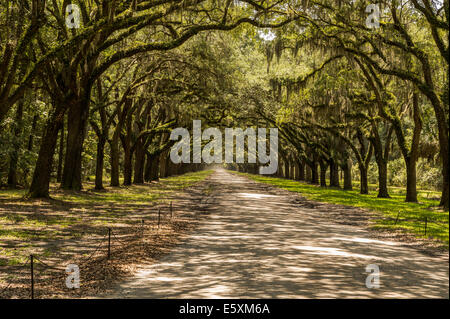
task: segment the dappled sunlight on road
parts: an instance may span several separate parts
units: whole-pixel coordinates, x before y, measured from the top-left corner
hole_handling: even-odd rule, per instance
[[[367,255],[357,254],[347,252],[340,249],[328,247],[321,247],[301,246],[293,246],[292,248],[296,249],[310,252],[314,254],[325,255],[330,255],[339,256],[350,257],[366,259],[376,259],[376,257]]]
[[[261,198],[274,197],[278,197],[274,195],[263,194],[251,193],[238,193],[236,194],[238,197],[251,198],[257,199]]]
[[[393,246],[398,245],[394,242],[387,241],[373,240],[375,239],[362,238],[354,237],[350,238],[332,237],[331,240],[339,240],[355,242],[362,243],[371,243],[379,245],[384,245]]]
[[[419,298],[448,298],[448,265],[443,259],[427,256],[412,248],[402,246],[398,243],[372,239],[363,227],[340,224],[327,217],[326,205],[319,208],[300,206],[287,194],[218,169],[212,177],[213,191],[208,201],[210,214],[183,244],[179,246],[156,264],[142,267],[133,278],[118,285],[108,297],[128,298]],[[377,289],[368,289],[365,284],[367,276],[365,269],[368,264],[379,264],[381,288]]]

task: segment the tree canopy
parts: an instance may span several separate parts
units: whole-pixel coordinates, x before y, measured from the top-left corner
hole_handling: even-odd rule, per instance
[[[369,181],[378,183],[378,197],[389,197],[389,185],[406,186],[406,201],[417,202],[417,186],[442,190],[440,205],[449,210],[449,134],[448,59],[449,1],[427,0],[353,1],[309,0],[55,0],[9,1],[0,3],[0,139],[3,146],[0,152],[0,185],[29,188],[29,197],[49,197],[49,184],[56,181],[64,189],[80,190],[86,180],[94,176],[96,189],[103,189],[106,179],[112,187],[147,182],[170,175],[198,169],[201,165],[171,163],[169,156],[171,146],[170,133],[176,127],[192,128],[192,120],[200,119],[206,127],[277,127],[280,139],[278,175],[321,185],[351,189],[357,178],[361,194],[369,193]],[[257,164],[234,164],[240,170],[256,172]]]

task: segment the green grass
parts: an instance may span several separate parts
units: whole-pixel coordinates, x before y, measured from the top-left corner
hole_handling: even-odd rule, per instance
[[[122,186],[119,188],[108,188],[108,192],[97,192],[93,191],[89,194],[81,193],[73,193],[69,194],[65,193],[61,194],[55,194],[53,198],[75,203],[96,203],[100,202],[107,203],[114,203],[121,204],[131,202],[134,204],[147,204],[152,201],[163,200],[165,195],[175,191],[183,190],[183,189],[201,181],[211,174],[212,170],[203,171],[168,177],[160,179],[156,185],[152,185],[149,189],[149,184],[138,185]]]
[[[346,191],[334,188],[324,188],[302,182],[285,179],[242,173],[236,173],[246,176],[255,181],[265,183],[290,191],[299,193],[306,198],[315,201],[365,208],[377,213],[381,213],[380,218],[375,221],[373,228],[384,229],[401,229],[413,234],[418,237],[424,237],[424,221],[426,217],[428,221],[426,237],[431,237],[439,240],[443,242],[448,249],[449,242],[449,213],[438,208],[439,201],[433,199],[429,199],[429,191],[420,191],[418,197],[419,203],[408,203],[404,201],[405,195],[405,189],[397,187],[389,189],[391,198],[377,198],[377,193],[373,191],[368,195],[361,195],[357,189],[350,191]],[[399,220],[395,225],[395,221],[400,211]],[[434,198],[436,192],[431,191]]]
[[[211,174],[212,170],[206,170],[161,179],[157,182],[138,185],[115,187],[107,187],[102,191],[95,191],[93,182],[85,182],[83,191],[68,191],[59,189],[58,184],[52,184],[50,191],[51,201],[29,200],[25,199],[26,190],[0,190],[0,242],[9,244],[0,246],[0,266],[17,264],[33,251],[34,243],[48,243],[54,240],[69,240],[81,237],[79,229],[85,228],[94,233],[98,229],[126,224],[134,225],[136,221],[135,213],[144,215],[150,212],[149,207],[155,203],[166,204],[173,193],[178,192],[203,180]],[[51,253],[40,248],[36,248],[42,256]],[[30,212],[41,212],[42,214],[30,214]],[[107,180],[104,185],[109,185]]]
[[[58,190],[58,185],[53,183],[51,188],[51,192],[50,196],[54,199],[70,203],[84,204],[107,203],[124,203],[131,202],[134,204],[143,204],[160,199],[166,194],[174,191],[181,190],[203,180],[212,173],[211,169],[202,171],[184,174],[160,179],[158,183],[154,184],[149,187],[149,184],[123,186],[116,188],[107,187],[107,191],[94,191],[92,182],[85,182],[84,187],[86,191],[79,192],[65,191]],[[27,190],[6,189],[0,191],[0,200],[17,200],[22,198],[26,195]],[[105,180],[103,185],[108,185],[109,182]]]

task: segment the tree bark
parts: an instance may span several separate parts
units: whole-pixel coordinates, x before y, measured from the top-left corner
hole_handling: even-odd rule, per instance
[[[88,118],[89,101],[81,101],[70,107],[68,115],[68,133],[67,137],[66,150],[63,173],[61,185],[62,189],[81,190],[82,188],[82,153]]]
[[[119,135],[116,130],[111,141],[110,146],[110,162],[111,168],[110,185],[113,187],[117,187],[120,185],[119,178],[120,173],[119,170]]]
[[[103,178],[104,158],[104,149],[106,142],[106,138],[104,137],[100,137],[98,142],[97,145],[96,166],[95,185],[95,189],[100,190],[104,189],[103,184]]]
[[[335,160],[331,158],[330,163],[330,186],[333,187],[340,187],[339,180],[339,171],[338,166]]]
[[[304,181],[305,179],[305,165],[304,161],[300,160],[298,163],[299,167],[299,179],[300,181]]]
[[[59,141],[59,153],[58,158],[57,177],[57,182],[60,183],[61,183],[62,179],[63,159],[64,155],[64,120],[61,125]]]
[[[56,146],[58,134],[64,119],[65,107],[58,106],[53,114],[49,118],[45,127],[37,160],[34,171],[31,185],[28,193],[28,197],[33,198],[49,198],[49,190],[50,178],[53,162],[53,158]]]
[[[347,159],[347,160],[344,166],[343,165],[344,181],[344,190],[352,190],[352,175],[351,173],[352,163],[350,159]]]
[[[168,150],[166,153],[165,161],[167,162],[165,163],[166,169],[166,177],[170,177],[170,176],[174,175],[173,166],[171,165],[172,163],[170,159],[170,154]]]
[[[368,185],[367,170],[365,166],[361,165],[359,165],[360,179],[360,194],[367,194],[369,193],[368,189]]]
[[[20,144],[20,138],[22,130],[23,122],[22,120],[23,116],[23,112],[24,100],[22,99],[18,104],[14,124],[14,135],[13,146],[11,152],[10,151],[8,178],[8,185],[13,188],[16,188],[18,183],[17,178],[17,164],[19,157],[19,149],[21,149]]]
[[[389,193],[388,195],[387,180],[387,161],[383,160],[382,160],[378,162],[377,161],[378,169],[379,189],[379,191],[377,197],[382,198],[390,198]]]
[[[294,180],[299,180],[300,172],[300,165],[298,160],[297,159],[294,163],[294,168],[295,172],[294,176]]]
[[[146,158],[144,172],[144,181],[147,182],[151,181],[151,165],[152,161],[151,160],[151,156],[148,154],[146,154],[145,157]]]
[[[125,142],[123,146],[124,148],[124,181],[123,185],[131,185],[132,181],[132,159],[133,155],[131,151],[131,147],[129,143]]]
[[[318,173],[318,165],[317,161],[315,161],[312,163],[311,170],[311,183],[314,184],[319,184]]]
[[[406,189],[406,197],[405,201],[408,202],[417,202],[417,198],[416,179],[416,162],[413,158],[408,158],[406,161],[407,182]]]
[[[155,181],[159,180],[159,161],[160,163],[159,155],[157,155],[153,157],[151,161],[151,175],[150,180]]]
[[[160,178],[164,178],[168,176],[167,167],[167,152],[163,152],[162,154],[161,152],[159,164]]]
[[[134,176],[133,182],[137,184],[141,184],[144,183],[144,172],[145,154],[145,150],[144,150],[142,142],[138,140],[136,143],[135,153]]]
[[[440,206],[443,206],[444,210],[448,211],[449,209],[449,171],[448,164],[449,166],[448,158],[448,154],[442,156],[443,168],[443,189],[440,204]],[[448,152],[448,147],[447,150]]]
[[[312,182],[312,173],[311,166],[307,164],[305,166],[306,171],[306,175],[305,180],[309,182]]]
[[[320,186],[322,187],[326,187],[326,173],[328,165],[327,164],[324,160],[320,160]]]
[[[275,176],[279,177],[283,177],[283,170],[281,161],[279,158],[278,164],[278,168],[276,173]]]
[[[289,163],[288,161],[284,161],[284,173],[283,177],[287,179],[289,179],[290,175],[289,170],[290,166],[289,168]]]
[[[373,125],[373,131],[375,136],[371,139],[374,149],[375,153],[375,157],[378,169],[378,193],[377,197],[382,198],[390,198],[387,187],[387,164],[389,157],[389,152],[392,134],[393,130],[392,124],[389,129],[385,140],[384,151],[383,150],[381,139],[378,134],[377,128]]]

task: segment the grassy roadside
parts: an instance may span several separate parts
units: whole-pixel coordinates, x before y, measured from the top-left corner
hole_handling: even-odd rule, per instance
[[[365,208],[377,213],[381,213],[379,218],[372,227],[378,229],[402,230],[422,238],[426,237],[436,239],[442,242],[448,250],[449,244],[449,213],[438,208],[439,201],[430,198],[430,191],[419,191],[418,199],[420,203],[408,203],[404,202],[405,194],[405,189],[397,187],[390,189],[391,198],[387,199],[381,198],[377,198],[376,192],[372,192],[368,195],[361,195],[358,190],[346,191],[334,188],[324,188],[302,182],[285,179],[243,173],[233,172],[247,177],[255,181],[272,185],[289,191],[301,193],[305,198],[316,201]],[[427,218],[427,235],[424,237],[425,223],[425,218]]]
[[[205,179],[213,171],[201,171],[162,179],[157,183],[126,186],[115,188],[108,187],[102,191],[95,191],[93,183],[85,183],[85,190],[78,192],[65,191],[58,189],[55,183],[51,188],[51,200],[23,200],[26,190],[0,190],[0,266],[14,266],[23,263],[31,253],[47,259],[58,258],[62,251],[74,254],[79,251],[83,251],[82,247],[69,246],[66,242],[78,241],[87,236],[94,238],[103,234],[106,227],[126,228],[145,218],[154,218],[154,205],[168,205],[168,196]]]

